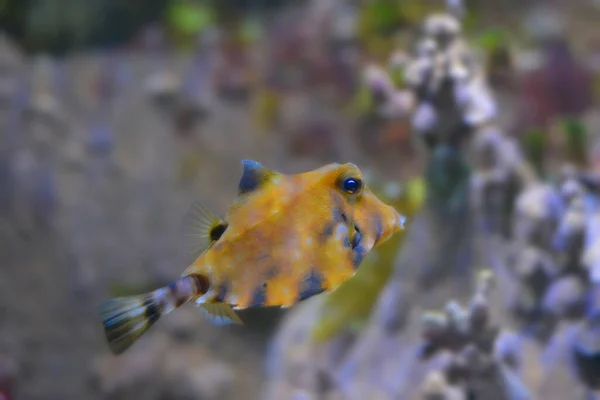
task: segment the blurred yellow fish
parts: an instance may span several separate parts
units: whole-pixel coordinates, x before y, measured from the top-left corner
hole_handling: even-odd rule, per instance
[[[188,233],[198,257],[184,272],[179,280],[167,286],[146,294],[109,300],[100,306],[110,350],[117,355],[128,348],[162,316],[193,300],[209,319],[216,324],[242,323],[234,310],[252,307],[277,306],[287,307],[307,298],[325,291],[331,291],[355,274],[363,259],[373,247],[385,241],[403,227],[404,219],[394,208],[381,202],[364,184],[361,171],[353,164],[330,164],[310,172],[288,175],[269,170],[257,162],[246,160],[243,164],[243,174],[239,184],[238,194],[224,219],[219,218],[197,203],[191,209],[188,218]]]

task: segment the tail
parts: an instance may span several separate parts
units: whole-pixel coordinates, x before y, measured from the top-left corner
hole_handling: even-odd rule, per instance
[[[104,302],[100,307],[100,311],[103,321],[106,336],[110,350],[117,355],[123,353],[134,343],[155,323],[162,317],[194,298],[202,295],[208,291],[209,284],[205,278],[198,276],[186,276],[167,286],[145,294],[135,296],[115,298]]]
[[[111,351],[115,354],[121,354],[126,350],[158,320],[162,313],[157,303],[153,298],[153,293],[142,295],[117,298],[106,301],[101,306],[101,313],[105,330],[106,337]]]

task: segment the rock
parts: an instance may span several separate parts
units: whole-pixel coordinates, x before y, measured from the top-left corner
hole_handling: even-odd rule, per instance
[[[226,395],[229,388],[234,384],[235,375],[233,370],[225,364],[213,361],[202,367],[194,368],[186,372],[185,377],[190,391],[189,395],[191,398],[206,399],[214,399],[229,398]]]
[[[190,341],[201,328],[202,322],[202,316],[195,307],[183,307],[176,312],[169,316],[169,323],[165,325],[165,329],[173,338],[185,341]]]
[[[0,355],[0,399],[3,400],[6,398],[6,400],[10,400],[14,394],[13,393],[15,389],[16,384],[16,380],[19,369],[16,362],[11,357],[5,356]]]
[[[433,371],[425,378],[421,392],[422,400],[466,400],[466,396],[460,388],[451,386],[447,381],[444,375],[437,371]]]
[[[164,334],[155,334],[151,340],[143,341],[136,343],[136,347],[132,347],[130,351],[117,357],[112,355],[105,355],[97,357],[92,364],[92,383],[102,395],[119,396],[129,393],[133,393],[152,382],[151,387],[156,387],[156,379],[161,376],[160,372],[170,341]],[[135,397],[146,398],[136,393]]]
[[[575,276],[566,276],[553,282],[551,286],[548,288],[542,301],[542,306],[545,312],[558,317],[569,317],[573,315],[582,314],[585,306],[585,289],[580,279]]]

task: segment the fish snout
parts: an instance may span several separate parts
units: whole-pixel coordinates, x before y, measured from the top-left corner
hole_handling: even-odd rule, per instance
[[[376,237],[377,239],[375,244],[381,243],[387,240],[396,233],[400,231],[405,229],[406,217],[399,213],[396,209],[389,205],[385,205],[383,212],[380,218],[378,218],[381,222],[377,228]]]
[[[363,236],[362,240],[363,244],[373,246],[383,242],[387,240],[397,232],[404,229],[406,218],[402,215],[392,206],[384,203],[379,198],[369,191],[363,193],[362,203],[359,209],[356,220],[358,230],[362,231]]]
[[[392,220],[392,224],[393,228],[392,229],[393,233],[395,233],[401,230],[405,230],[406,217],[398,212],[397,210],[390,206],[392,216],[390,219]]]

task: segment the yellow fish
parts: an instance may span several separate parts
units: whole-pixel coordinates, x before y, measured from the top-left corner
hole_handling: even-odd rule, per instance
[[[195,246],[197,257],[176,282],[146,294],[109,300],[100,306],[110,350],[118,355],[128,348],[162,316],[190,301],[194,302],[212,322],[217,324],[242,323],[234,310],[255,307],[277,306],[288,307],[311,296],[334,289],[355,274],[363,259],[373,247],[385,241],[402,228],[405,220],[394,208],[381,202],[365,185],[361,171],[353,164],[331,164],[309,172],[287,175],[270,170],[255,161],[245,160],[237,196],[224,219],[219,218],[197,203],[191,208],[188,219],[188,234]]]

